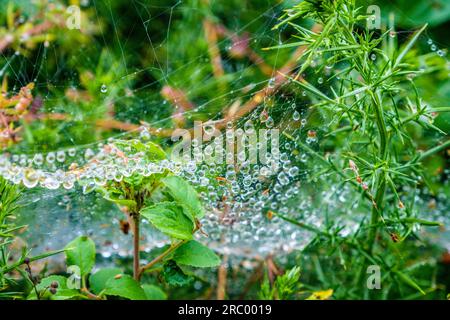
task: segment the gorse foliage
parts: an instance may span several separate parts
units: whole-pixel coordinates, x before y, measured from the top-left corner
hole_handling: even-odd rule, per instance
[[[361,196],[358,206],[366,209],[366,217],[353,238],[339,240],[339,231],[333,234],[328,230],[324,232],[309,228],[320,236],[332,239],[335,245],[344,245],[359,251],[359,258],[352,258],[353,262],[360,265],[360,270],[356,275],[356,283],[361,280],[361,275],[367,264],[381,265],[391,271],[388,276],[394,276],[400,281],[423,292],[399,267],[401,260],[388,265],[383,257],[388,246],[387,241],[402,242],[417,230],[417,225],[436,226],[440,224],[421,219],[420,212],[416,207],[414,196],[424,183],[422,160],[450,146],[450,140],[422,152],[413,137],[413,129],[418,126],[444,134],[439,128],[433,125],[433,120],[438,112],[449,112],[449,108],[431,108],[421,98],[414,82],[416,77],[421,77],[421,71],[417,69],[417,58],[412,49],[426,26],[413,33],[403,44],[398,44],[395,30],[389,29],[382,33],[367,30],[364,22],[372,17],[361,14],[361,9],[356,7],[355,1],[303,1],[288,11],[279,26],[288,23],[297,30],[296,42],[281,45],[275,48],[282,48],[300,45],[308,46],[300,60],[301,66],[299,73],[292,80],[310,95],[313,102],[309,109],[311,114],[320,114],[326,124],[325,138],[321,145],[330,145],[327,140],[334,144],[330,154],[326,156],[297,140],[302,149],[320,162],[328,175],[335,176],[337,183],[351,184]],[[329,67],[339,70],[324,83],[324,88],[318,87],[303,78],[303,73],[309,69],[315,59],[324,62],[316,68],[320,72]],[[313,32],[294,22],[296,18],[313,18],[322,31]],[[304,228],[301,222],[295,223]]]
[[[7,251],[8,246],[11,242],[14,237],[14,232],[21,228],[15,226],[12,220],[14,212],[17,208],[17,202],[19,195],[17,189],[17,187],[9,185],[4,179],[0,179],[0,290],[5,286],[4,269],[7,266],[9,257],[8,250]]]

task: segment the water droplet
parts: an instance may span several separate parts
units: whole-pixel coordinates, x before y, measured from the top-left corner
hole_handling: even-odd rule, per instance
[[[56,160],[59,162],[64,162],[65,160],[65,152],[63,151],[58,151],[56,155]]]
[[[55,153],[53,152],[49,152],[51,153],[48,153],[46,157],[46,161],[51,164],[55,161]]]
[[[38,172],[33,169],[29,168],[30,169],[25,169],[24,175],[22,181],[26,188],[33,188],[38,184],[40,175]]]
[[[42,154],[36,154],[33,159],[33,161],[37,166],[41,166],[43,164],[44,160],[44,158]]]
[[[103,93],[106,93],[108,90],[106,85],[104,83],[101,87],[100,91]]]
[[[74,157],[76,154],[76,149],[74,148],[72,148],[68,150],[68,152],[69,156]]]
[[[293,119],[294,121],[298,121],[299,120],[301,115],[300,114],[297,110],[293,113]]]

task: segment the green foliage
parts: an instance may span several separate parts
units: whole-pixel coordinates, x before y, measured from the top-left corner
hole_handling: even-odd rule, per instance
[[[104,291],[104,295],[117,296],[125,298],[132,300],[146,300],[147,298],[146,294],[144,290],[136,280],[134,280],[131,276],[127,275],[122,275],[119,277],[114,277],[108,280],[105,287]]]
[[[282,275],[277,276],[272,287],[266,274],[263,283],[262,281],[261,288],[259,294],[259,298],[265,300],[285,300],[294,298],[296,294],[299,290],[301,285],[300,282],[300,267],[294,267]]]
[[[165,263],[163,267],[162,276],[167,283],[171,286],[180,287],[180,286],[184,286],[189,284],[193,281],[193,277],[190,276],[185,274],[181,268],[177,265],[175,261],[171,260],[169,260],[169,261]]]
[[[300,221],[293,221],[281,215],[283,219],[318,235],[317,245],[327,247],[337,255],[343,266],[356,270],[354,282],[367,298],[371,293],[365,288],[363,273],[368,264],[376,264],[389,271],[390,282],[401,287],[411,287],[420,293],[426,294],[404,267],[402,259],[397,259],[394,247],[390,242],[408,241],[417,226],[440,226],[437,222],[421,220],[420,212],[414,205],[414,196],[423,186],[420,181],[427,179],[423,164],[426,159],[446,148],[450,145],[448,140],[438,147],[431,145],[427,151],[422,152],[413,137],[414,129],[419,127],[436,135],[445,135],[443,131],[433,124],[435,112],[450,112],[448,107],[434,109],[424,102],[418,92],[415,78],[420,79],[421,75],[416,62],[427,58],[417,57],[417,52],[413,48],[427,26],[423,26],[402,44],[392,40],[389,29],[380,34],[366,30],[365,25],[367,16],[355,5],[355,1],[303,1],[287,12],[279,26],[289,23],[297,30],[295,42],[275,47],[281,49],[304,44],[308,46],[300,60],[302,66],[299,73],[321,73],[327,65],[341,70],[336,76],[329,77],[322,87],[304,79],[291,79],[294,83],[308,94],[313,102],[309,109],[308,118],[320,117],[325,124],[321,146],[322,150],[317,150],[302,142],[300,137],[293,138],[300,148],[312,156],[315,161],[311,168],[319,174],[310,178],[312,183],[324,172],[336,185],[349,184],[361,197],[354,207],[367,213],[370,219],[363,220],[354,237],[343,237],[339,235],[339,226],[329,219],[324,231],[319,230]],[[323,27],[320,32],[311,32],[296,22],[298,18],[310,18]],[[312,61],[321,59],[322,64],[313,69]],[[387,256],[393,255],[388,263]],[[266,286],[264,292],[268,293]]]
[[[31,263],[59,253],[63,250],[46,252],[33,257],[28,257],[30,252],[26,246],[21,248],[21,254],[17,261],[14,261],[11,253],[9,247],[15,240],[17,232],[26,226],[15,226],[14,222],[16,211],[19,207],[18,202],[20,198],[20,189],[16,186],[9,183],[0,177],[0,296],[5,297],[21,297],[26,293],[18,293],[10,291],[10,287],[15,284],[15,280],[8,277],[7,274],[14,271],[17,272],[34,286],[33,280],[20,267],[26,262]]]
[[[105,288],[108,281],[109,280],[120,274],[122,274],[122,270],[118,268],[105,268],[99,270],[93,274],[90,275],[89,280],[89,285],[92,292],[96,294],[100,294]]]
[[[195,220],[204,217],[204,212],[203,207],[194,188],[188,184],[185,180],[177,176],[169,176],[161,180],[162,182],[167,188],[170,195],[174,200],[185,208],[186,208],[194,224]]]
[[[219,257],[212,250],[200,243],[194,240],[192,240],[180,246],[174,253],[173,259],[177,264],[193,266],[194,267],[215,267],[219,265],[221,261]]]
[[[156,228],[165,234],[175,239],[188,240],[192,239],[192,237],[194,230],[194,226],[192,222],[182,206],[178,206],[176,203],[170,202],[162,202],[152,206],[143,208],[140,212],[144,218],[148,219],[152,224]]]
[[[39,284],[36,285],[36,289],[39,295],[39,299],[60,300],[66,300],[81,297],[81,295],[78,290],[72,289],[67,288],[67,279],[63,276],[52,275],[42,279]],[[36,291],[31,291],[31,294],[26,298],[29,300],[37,300]],[[51,293],[50,289],[53,285],[55,288],[55,293]],[[54,285],[56,282],[57,286]]]
[[[111,298],[111,297],[135,300],[158,300],[166,299],[166,294],[157,286],[149,283],[142,285],[132,277],[126,274],[119,268],[107,268],[101,269],[92,274],[91,271],[95,264],[95,246],[92,240],[85,236],[81,236],[68,243],[65,250],[68,269],[75,266],[80,270],[80,275],[76,272],[69,277],[58,275],[51,275],[42,279],[34,288],[26,299],[34,300],[39,299],[59,300],[74,299],[94,299],[99,300]]]
[[[165,292],[161,290],[162,289],[154,285],[153,285],[146,284],[142,286],[146,295],[147,300],[166,300],[167,298],[167,296]]]
[[[90,273],[95,263],[95,254],[96,250],[95,247],[95,243],[91,239],[86,236],[80,236],[68,244],[67,243],[65,254],[66,252],[66,262],[68,266],[75,265],[79,267],[81,272],[81,275],[84,276]]]
[[[20,193],[17,187],[9,184],[2,178],[0,178],[0,293],[5,285],[4,270],[8,265],[9,255],[7,248],[14,238],[14,232],[22,228],[23,226],[18,227],[13,223],[14,213],[18,207],[17,201],[18,201]]]

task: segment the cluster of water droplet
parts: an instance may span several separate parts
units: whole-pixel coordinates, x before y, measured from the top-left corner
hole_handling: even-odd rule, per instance
[[[301,168],[291,162],[289,153],[293,151],[293,144],[287,143],[283,145],[284,151],[275,156],[268,154],[268,162],[263,165],[246,162],[224,165],[201,162],[197,159],[183,163],[169,160],[147,163],[141,152],[127,153],[126,157],[114,147],[115,140],[111,139],[107,142],[83,148],[74,148],[30,156],[24,155],[11,155],[3,154],[0,158],[0,175],[16,184],[22,184],[28,188],[40,187],[51,190],[73,189],[77,183],[82,186],[82,190],[86,194],[100,186],[104,186],[108,181],[119,181],[136,173],[146,176],[168,170],[187,179],[191,184],[203,190],[200,194],[208,213],[202,222],[204,232],[208,234],[208,239],[201,239],[208,242],[220,252],[241,256],[262,255],[276,251],[288,251],[306,245],[310,239],[310,235],[276,216],[268,217],[268,211],[278,212],[288,216],[297,216],[298,207],[288,204],[299,196]],[[161,243],[167,239],[161,235],[154,235],[150,244]],[[147,130],[141,130],[140,139],[147,140],[151,137]],[[301,217],[314,223],[315,215],[307,216],[304,211]],[[294,121],[302,121],[298,112],[293,114]],[[267,127],[271,127],[266,118],[264,123]],[[247,130],[251,129],[248,123],[243,126]]]
[[[430,50],[437,53],[438,56],[443,57],[446,55],[445,51],[441,49],[439,49],[437,45],[434,43],[432,39],[429,39],[427,42],[427,43],[430,47]]]

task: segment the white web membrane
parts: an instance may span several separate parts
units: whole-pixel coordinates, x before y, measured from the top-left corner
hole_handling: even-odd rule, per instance
[[[105,258],[115,254],[126,256],[130,254],[131,236],[122,234],[118,226],[125,215],[94,191],[109,181],[119,181],[136,173],[146,176],[166,170],[183,177],[198,189],[207,213],[201,222],[204,234],[197,233],[198,238],[219,252],[235,257],[259,257],[271,254],[280,254],[304,248],[315,235],[269,213],[276,212],[294,220],[319,228],[332,216],[342,235],[350,234],[358,227],[367,211],[359,206],[361,195],[346,184],[334,183],[332,175],[322,169],[308,150],[317,150],[322,130],[318,125],[309,125],[307,107],[311,102],[310,97],[287,78],[297,67],[293,50],[271,52],[271,64],[279,66],[268,72],[252,59],[236,59],[242,45],[257,50],[283,41],[282,31],[271,31],[283,7],[266,2],[267,10],[217,40],[226,85],[214,87],[214,65],[206,64],[185,78],[183,83],[173,79],[180,74],[186,75],[189,66],[200,61],[211,62],[211,48],[192,54],[189,46],[173,55],[170,50],[181,50],[177,40],[195,46],[195,39],[181,40],[174,19],[190,19],[197,9],[180,2],[156,8],[131,0],[129,10],[134,10],[138,21],[133,21],[131,29],[144,36],[141,45],[147,47],[148,57],[141,57],[149,67],[141,68],[129,66],[125,54],[128,41],[134,34],[110,36],[94,29],[102,18],[100,5],[110,9],[113,31],[117,31],[116,24],[127,23],[120,20],[111,4],[83,1],[82,8],[97,18],[91,27],[99,40],[90,48],[74,35],[67,39],[80,42],[74,53],[57,41],[47,41],[37,47],[35,56],[19,51],[15,54],[3,55],[1,76],[9,75],[16,93],[32,81],[40,92],[48,92],[36,98],[51,119],[38,119],[33,121],[56,121],[48,132],[36,123],[33,130],[41,130],[39,139],[23,137],[27,142],[21,148],[21,142],[5,150],[0,158],[0,175],[12,182],[26,187],[21,219],[29,224],[28,241],[37,250],[58,249],[79,234],[88,234],[99,244],[98,249]],[[201,137],[208,136],[208,130],[219,130],[224,142],[231,137],[236,143],[238,134],[250,134],[255,131],[277,129],[279,152],[270,149],[266,163],[246,161],[248,154],[237,154],[233,164],[216,164],[204,159],[210,154],[211,143],[203,143],[203,150],[197,149],[194,141],[192,159],[169,159],[147,164],[140,152],[123,154],[116,146],[118,140],[154,141],[170,152],[177,144],[169,134],[175,122],[188,129],[194,120],[203,120]],[[168,239],[144,221],[143,245],[147,250],[166,244]],[[333,68],[322,68],[311,80],[319,86],[325,86],[334,73]],[[160,22],[154,11],[166,16],[163,35],[149,35],[148,26]],[[78,64],[90,66],[93,71],[60,74],[58,70],[69,70]],[[115,41],[120,51],[119,59],[113,60],[106,38]],[[173,98],[174,88],[181,88],[186,96],[199,96],[198,102],[184,101],[183,95]],[[68,64],[50,73],[49,61]],[[102,51],[99,61],[92,61],[89,55],[90,50]],[[446,210],[448,198],[442,195],[437,210]],[[91,118],[106,131],[99,132],[88,126]],[[206,100],[207,92],[217,90],[214,98]],[[254,72],[262,73],[257,83],[252,80]],[[237,117],[241,108],[248,108],[248,112]],[[68,118],[69,122],[54,120],[59,116]],[[252,29],[247,37],[234,38]],[[418,199],[419,204],[426,207],[426,200]],[[66,92],[63,98],[54,93],[62,91]],[[114,114],[114,121],[103,117]],[[86,133],[80,124],[86,121]],[[438,220],[443,217],[433,212]],[[87,111],[94,103],[98,106]],[[65,147],[54,148],[59,143]],[[259,144],[258,150],[266,146]]]

